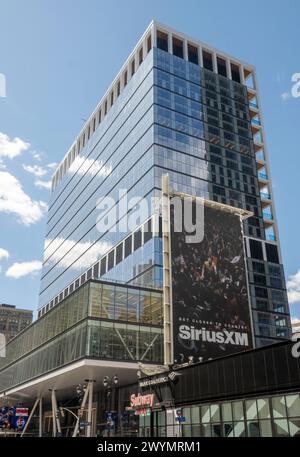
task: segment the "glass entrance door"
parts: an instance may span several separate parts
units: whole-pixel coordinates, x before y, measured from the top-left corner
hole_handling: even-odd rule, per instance
[[[166,412],[162,410],[152,411],[149,415],[141,416],[139,418],[139,436],[144,437],[163,437],[167,436],[166,431]]]
[[[153,436],[158,437],[165,437],[167,436],[166,431],[166,411],[164,410],[160,410],[158,411],[154,411],[152,412],[153,418]]]

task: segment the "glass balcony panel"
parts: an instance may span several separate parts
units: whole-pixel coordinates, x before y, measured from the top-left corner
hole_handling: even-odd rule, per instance
[[[249,106],[254,108],[257,109],[258,109],[258,106],[256,102],[254,101],[249,101]]]
[[[271,198],[271,195],[269,193],[265,192],[260,192],[260,195],[261,199],[268,200],[272,199]]]
[[[263,212],[263,218],[267,220],[273,220],[273,215],[271,213],[264,211]]]
[[[264,172],[259,172],[258,174],[259,178],[266,180],[268,179],[268,175]]]
[[[276,241],[276,236],[273,234],[266,234],[266,239],[269,241]]]
[[[259,160],[264,161],[265,159],[263,150],[261,150],[257,152],[256,155],[256,160]]]

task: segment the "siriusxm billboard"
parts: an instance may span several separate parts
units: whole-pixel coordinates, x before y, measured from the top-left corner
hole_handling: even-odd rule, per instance
[[[170,207],[171,239],[172,298],[173,306],[173,351],[175,364],[187,362],[193,355],[193,361],[202,360],[223,356],[251,348],[252,344],[251,323],[247,285],[241,215],[233,208],[193,199],[192,217],[196,218],[197,214],[203,218],[198,224],[203,225],[201,238],[194,240],[186,229],[186,224],[180,224],[177,219],[184,216],[184,210],[180,213],[174,205]],[[202,210],[197,210],[197,205],[202,205]],[[175,229],[182,225],[182,230]]]

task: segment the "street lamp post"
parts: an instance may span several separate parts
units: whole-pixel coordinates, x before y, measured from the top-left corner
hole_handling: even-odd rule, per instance
[[[115,411],[118,420],[118,407],[116,407],[116,390],[118,386],[119,382],[118,376],[114,374],[113,378],[108,377],[110,376],[105,376],[103,380],[103,385],[106,392],[107,405],[109,409],[110,417],[110,421],[107,420],[108,432],[108,436],[110,436],[111,426],[111,419],[113,418],[112,414],[114,410]]]
[[[76,392],[80,401],[82,399],[81,405],[78,412],[78,417],[73,434],[73,438],[77,436],[80,426],[80,422],[83,416],[85,406],[88,400],[88,411],[87,409],[88,417],[86,435],[88,437],[92,436],[92,413],[93,391],[93,384],[96,380],[88,379],[86,381],[87,384],[82,386],[80,383],[76,388]]]

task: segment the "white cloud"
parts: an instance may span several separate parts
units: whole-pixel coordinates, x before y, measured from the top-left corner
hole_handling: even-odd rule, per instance
[[[9,253],[6,249],[0,248],[0,260],[3,259],[8,259],[10,255]]]
[[[57,162],[54,162],[47,164],[47,167],[51,169],[55,169],[57,167],[58,163]]]
[[[0,248],[0,262],[3,259],[8,259],[10,256],[9,252],[6,249]],[[0,265],[0,273],[2,273],[2,265]]]
[[[33,200],[26,194],[17,178],[8,172],[0,171],[0,212],[17,215],[19,222],[27,226],[38,222],[43,216],[47,209],[47,205],[45,202]]]
[[[285,102],[289,99],[291,98],[291,94],[288,92],[283,92],[280,96],[283,102]]]
[[[296,274],[289,276],[287,283],[287,287],[289,302],[291,304],[296,303],[300,303],[300,269]]]
[[[295,317],[291,317],[291,321],[293,328],[292,326],[293,333],[300,333],[300,318],[293,316]]]
[[[43,157],[43,154],[36,151],[33,151],[32,154],[33,158],[38,161],[41,162]]]
[[[86,173],[92,176],[98,174],[105,177],[111,174],[112,169],[112,165],[104,165],[103,160],[96,160],[85,158],[81,156],[77,156],[76,160],[72,163],[69,170],[73,173],[77,172],[79,175],[83,175]]]
[[[22,263],[17,262],[12,265],[6,272],[6,276],[8,277],[17,279],[26,276],[31,275],[35,275],[41,270],[42,266],[42,262],[35,260],[36,261],[24,262],[20,262]]]
[[[23,164],[23,169],[28,172],[32,174],[37,177],[41,177],[46,175],[48,172],[43,167],[36,165],[27,165]]]
[[[49,189],[50,191],[52,182],[51,180],[48,181],[36,180],[34,184],[35,184],[35,186],[40,188]]]
[[[299,291],[293,290],[295,291],[288,291],[288,295],[289,303],[292,304],[296,303],[300,303],[300,291],[298,290]]]
[[[91,264],[91,260],[96,262],[98,260],[107,252],[111,249],[112,245],[111,243],[104,241],[99,241],[92,245],[92,243],[88,241],[84,242],[78,242],[75,240],[58,237],[54,239],[49,238],[45,240],[45,259],[48,259],[45,266],[52,266],[58,262],[62,266],[66,268],[74,268],[75,270],[78,268],[88,268]],[[88,256],[83,254],[88,250]]]
[[[11,139],[5,134],[0,132],[0,157],[6,157],[12,159],[15,157],[19,156],[22,152],[28,150],[30,146],[30,144],[17,137],[13,138],[15,139]]]

